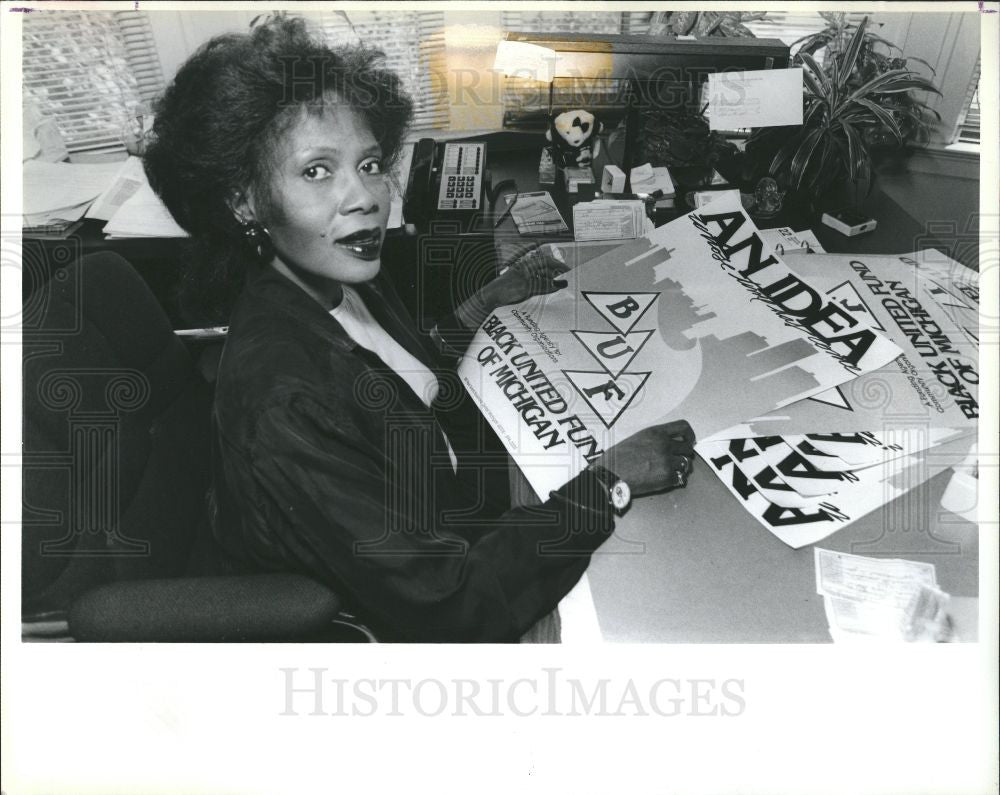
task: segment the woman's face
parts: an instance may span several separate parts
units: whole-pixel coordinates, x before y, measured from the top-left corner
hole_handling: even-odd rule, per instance
[[[323,303],[334,305],[340,301],[340,285],[366,282],[379,273],[380,256],[389,210],[388,178],[382,172],[382,150],[366,123],[350,108],[330,105],[319,114],[302,113],[283,136],[278,147],[266,216],[256,218],[268,229],[276,255],[273,265]]]

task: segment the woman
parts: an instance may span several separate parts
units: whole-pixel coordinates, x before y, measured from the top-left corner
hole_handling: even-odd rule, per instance
[[[537,254],[516,264],[438,325],[431,341],[420,337],[379,269],[390,199],[385,175],[401,144],[411,107],[395,76],[378,67],[374,55],[360,50],[333,51],[309,38],[301,21],[279,17],[247,35],[220,36],[186,62],[160,102],[145,165],[152,184],[179,223],[198,241],[217,283],[242,281],[216,385],[215,533],[223,548],[246,569],[301,571],[331,585],[384,640],[515,640],[557,604],[583,574],[591,554],[614,530],[610,489],[620,478],[638,495],[681,483],[689,470],[693,438],[685,422],[649,430],[612,448],[600,462],[554,493],[540,509],[487,513],[483,471],[462,467],[461,389],[444,376],[489,310],[558,288],[562,264]]]

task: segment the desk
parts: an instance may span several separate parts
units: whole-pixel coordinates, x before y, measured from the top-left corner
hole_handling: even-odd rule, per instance
[[[832,253],[900,254],[924,248],[937,247],[946,253],[952,249],[930,234],[925,225],[912,217],[887,195],[876,187],[869,196],[861,200],[861,209],[879,222],[874,232],[851,238],[844,236],[819,222],[819,213],[811,214],[804,208],[790,201],[780,214],[767,221],[757,223],[762,228],[791,227],[796,230],[811,228],[824,248]],[[508,137],[486,136],[490,149],[489,161],[494,185],[506,180],[516,181],[518,193],[545,189],[550,191],[566,222],[572,227],[572,203],[559,186],[538,186],[537,163],[540,150],[545,143],[543,136],[506,133]],[[500,263],[509,262],[538,243],[572,239],[572,234],[544,237],[519,235],[513,222],[508,217],[495,231],[497,258]],[[827,196],[823,209],[831,209],[848,204],[846,194]],[[498,201],[497,216],[505,205]],[[513,193],[512,187],[502,193]],[[679,208],[677,216],[686,211]]]
[[[618,519],[616,533],[594,556],[587,574],[604,640],[626,642],[721,643],[830,642],[822,597],[816,594],[813,547],[791,549],[767,531],[749,515],[705,463],[697,460],[687,488],[635,500],[625,516]],[[978,527],[940,508],[940,500],[952,474],[949,469],[818,543],[823,548],[876,557],[898,557],[935,564],[940,587],[957,599],[963,614],[960,638],[974,638],[978,589]],[[876,191],[865,206],[879,221],[878,231],[852,240],[826,228],[784,215],[769,225],[811,226],[826,249],[833,252],[902,253],[934,244],[922,234],[923,228],[888,197]],[[509,230],[497,230],[497,258],[504,262],[537,242],[566,238],[522,238]],[[511,472],[514,501],[528,505],[538,501],[517,469]],[[535,182],[528,182],[530,158],[523,158],[513,173],[520,191],[537,190]]]
[[[830,642],[822,599],[816,592],[812,546],[793,550],[773,536],[747,514],[703,461],[697,460],[686,489],[638,500],[618,522],[615,536],[593,558],[588,575],[602,633],[608,641],[677,642]],[[978,595],[978,528],[938,507],[951,473],[950,469],[819,543],[824,548],[876,557],[901,557],[935,564],[940,587],[955,597],[973,597]]]

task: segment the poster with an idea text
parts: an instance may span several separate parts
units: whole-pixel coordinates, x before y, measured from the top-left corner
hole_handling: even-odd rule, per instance
[[[764,244],[739,202],[727,197],[580,265],[566,276],[566,289],[493,312],[482,324],[458,369],[462,382],[541,498],[568,481],[609,447],[648,426],[685,418],[700,439],[852,380],[895,359],[902,351],[889,338],[801,278]]]

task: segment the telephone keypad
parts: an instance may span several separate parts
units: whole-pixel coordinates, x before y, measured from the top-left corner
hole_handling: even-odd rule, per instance
[[[442,176],[438,200],[438,209],[466,209],[471,210],[479,208],[481,187],[483,176],[485,143],[450,143],[445,145],[445,151],[442,166]]]

